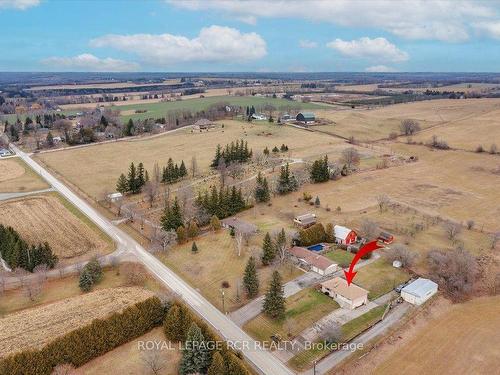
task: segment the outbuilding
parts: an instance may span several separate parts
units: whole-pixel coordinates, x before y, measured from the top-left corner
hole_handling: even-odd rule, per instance
[[[295,246],[288,250],[291,257],[298,263],[305,268],[317,273],[322,276],[327,275],[334,273],[338,269],[338,265],[327,258],[319,254],[313,252],[307,249],[302,247]]]
[[[111,193],[107,195],[108,200],[111,202],[115,202],[121,200],[123,198],[123,194],[119,192],[114,192],[116,193]]]
[[[198,120],[197,120],[193,126],[193,129],[198,130],[207,130],[211,128],[215,127],[215,124],[211,121],[205,118],[203,118]]]
[[[296,117],[296,121],[303,122],[301,123],[307,124],[314,123],[315,121],[315,114],[311,112],[299,112]]]
[[[437,293],[438,289],[438,285],[434,282],[428,279],[422,278],[418,278],[418,279],[406,286],[401,290],[401,297],[406,301],[412,304],[416,305],[420,305]]]
[[[346,245],[346,246],[355,243],[357,239],[357,235],[355,231],[346,227],[338,225],[334,225],[334,234],[335,240],[337,244]]]
[[[313,213],[309,213],[301,215],[295,217],[294,220],[294,224],[299,227],[303,229],[307,228],[315,224],[317,220],[315,214]]]
[[[334,278],[321,283],[321,289],[323,293],[331,297],[337,301],[341,307],[351,309],[351,310],[368,303],[368,291],[352,283],[348,285],[346,280],[339,277]]]
[[[387,232],[381,231],[378,237],[378,240],[384,242],[382,243],[388,244],[392,243],[394,240],[394,239],[393,235]]]
[[[12,153],[9,149],[1,148],[0,149],[0,157],[4,157],[11,156],[12,154]]]

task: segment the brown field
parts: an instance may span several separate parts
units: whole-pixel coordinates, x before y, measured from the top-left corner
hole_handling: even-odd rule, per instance
[[[165,349],[160,352],[162,368],[156,375],[174,375],[178,374],[178,367],[181,357],[181,352],[178,348],[178,344],[165,341],[163,329],[159,327],[103,355],[90,361],[76,370],[73,375],[82,375],[105,374],[116,373],[126,375],[146,374],[151,372],[151,368],[147,366],[144,361],[145,355],[139,348],[140,342],[154,341],[156,343],[165,343],[171,347],[171,349]]]
[[[32,91],[64,89],[94,89],[98,88],[103,89],[113,89],[117,88],[138,87],[159,86],[163,85],[166,86],[174,84],[177,84],[181,81],[178,79],[171,79],[158,83],[147,83],[139,84],[131,82],[122,82],[106,83],[84,84],[70,84],[60,85],[38,86],[34,86],[28,89]]]
[[[224,289],[225,295],[225,311],[231,311],[247,303],[242,286],[243,273],[249,257],[253,255],[259,264],[263,234],[255,236],[250,240],[249,246],[244,249],[239,257],[235,247],[235,241],[230,236],[228,230],[221,230],[217,233],[199,237],[195,241],[200,252],[193,254],[191,250],[192,242],[177,246],[168,251],[166,255],[161,255],[160,259],[168,266],[196,288],[215,306],[222,310],[221,283],[226,280],[229,284],[229,288]],[[267,267],[258,267],[258,272],[260,284],[260,295],[266,291],[271,274],[275,268],[270,266]],[[303,273],[297,268],[285,265],[278,268],[285,283]],[[240,301],[236,298],[238,281],[239,285]]]
[[[55,338],[82,326],[88,325],[95,319],[105,317],[114,312],[121,311],[127,307],[150,297],[153,293],[141,288],[116,288],[112,289],[105,289],[82,295],[32,309],[25,310],[12,314],[0,319],[2,330],[0,330],[0,357],[28,348],[40,348]]]
[[[11,192],[24,192],[44,189],[50,186],[33,171],[19,158],[12,158],[4,160],[0,160],[0,193]]]
[[[62,264],[84,260],[98,254],[103,254],[112,251],[114,247],[110,238],[103,233],[75,208],[57,194],[44,194],[6,201],[0,203],[1,216],[0,223],[11,226],[21,234],[28,242],[37,243],[46,241],[49,243]]]
[[[399,127],[401,120],[409,118],[419,121],[422,129],[434,128],[424,131],[429,139],[435,130],[451,127],[465,128],[464,132],[474,132],[474,142],[480,142],[489,132],[489,137],[500,138],[499,130],[492,127],[491,121],[496,121],[494,117],[500,109],[500,99],[481,99],[451,100],[443,99],[400,104],[372,109],[360,109],[336,111],[316,111],[317,116],[333,121],[334,125],[324,125],[317,127],[346,137],[353,136],[361,141],[374,140],[388,137],[391,132],[401,133]],[[468,142],[467,134],[462,134],[458,131],[458,136]],[[464,125],[469,125],[469,131]]]
[[[271,149],[276,145],[287,144],[290,149],[289,156],[303,158],[314,158],[328,153],[332,160],[338,157],[343,149],[349,146],[342,140],[334,137],[285,126],[280,127],[266,123],[262,124],[252,124],[230,120],[222,122],[225,128],[218,128],[205,133],[193,132],[189,129],[184,129],[171,133],[151,138],[117,142],[74,149],[38,154],[36,158],[55,170],[71,183],[78,186],[85,192],[93,197],[99,196],[104,190],[111,191],[115,189],[116,180],[121,173],[126,173],[129,165],[133,161],[137,163],[142,161],[147,169],[151,170],[155,161],[164,166],[170,156],[178,163],[182,158],[188,166],[192,156],[197,158],[199,168],[202,174],[207,174],[217,143],[224,144],[241,138],[246,140],[255,153],[260,152],[267,146]],[[369,158],[373,152],[368,149],[361,149],[362,153]],[[80,168],[73,168],[76,164]]]
[[[403,345],[399,345],[394,353],[375,369],[375,374],[480,374],[489,374],[496,373],[500,365],[500,350],[498,344],[498,327],[500,327],[500,296],[495,297],[479,298],[466,303],[453,305],[448,312],[431,321],[419,331],[412,340]]]

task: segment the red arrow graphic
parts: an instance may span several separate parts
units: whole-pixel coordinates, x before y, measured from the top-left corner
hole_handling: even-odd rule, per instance
[[[344,272],[348,285],[349,286],[357,273],[357,272],[353,271],[355,265],[359,260],[363,256],[368,253],[382,247],[376,242],[378,241],[371,241],[360,248],[360,249],[356,254],[354,258],[353,258],[348,271],[344,270]]]

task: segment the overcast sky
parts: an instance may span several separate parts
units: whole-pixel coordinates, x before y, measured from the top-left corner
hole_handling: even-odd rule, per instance
[[[362,71],[439,72],[500,72],[500,1],[451,1],[305,0],[262,0],[232,1],[226,0],[90,1],[36,0],[0,0],[0,22],[2,29],[0,40],[0,71],[243,71],[274,72]]]

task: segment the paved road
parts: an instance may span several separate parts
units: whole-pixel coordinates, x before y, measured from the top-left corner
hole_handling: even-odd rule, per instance
[[[155,277],[176,293],[211,325],[230,343],[248,343],[248,348],[240,348],[247,360],[261,373],[266,375],[293,374],[289,369],[269,352],[259,347],[253,339],[225,315],[212,305],[200,294],[146,250],[132,238],[118,228],[62,183],[53,176],[29,156],[14,145],[11,145],[12,149],[36,172],[62,195],[77,207],[116,242],[119,248],[123,248],[133,253],[149,270]]]

